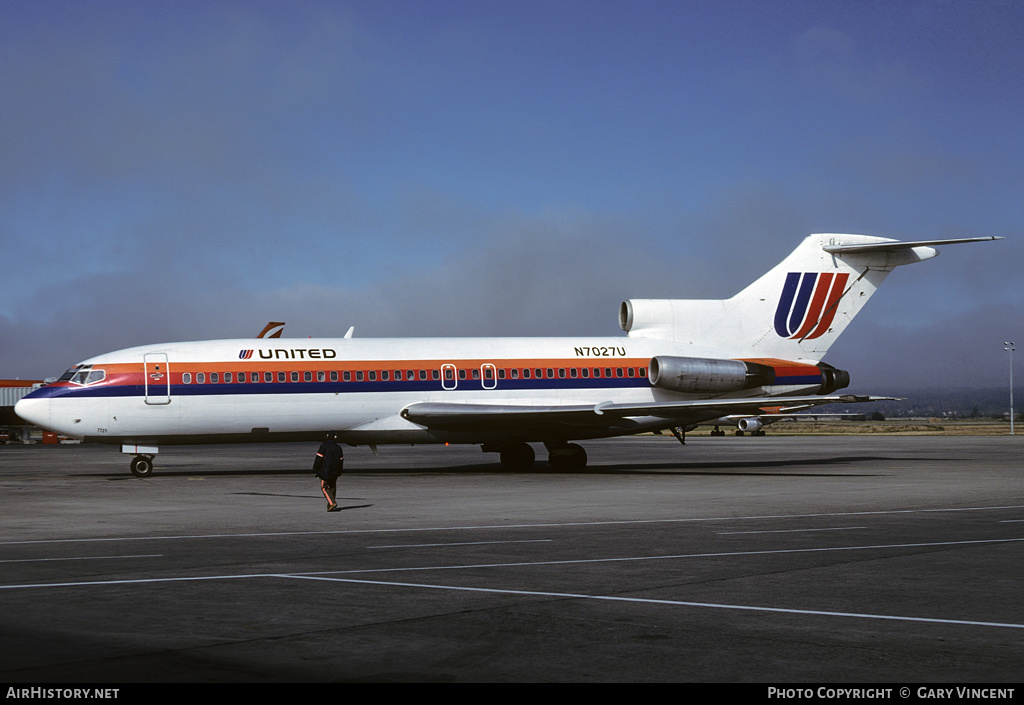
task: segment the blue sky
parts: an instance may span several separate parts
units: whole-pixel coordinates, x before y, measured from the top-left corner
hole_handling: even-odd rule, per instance
[[[357,336],[617,334],[616,304],[627,297],[727,298],[774,264],[810,232],[852,232],[906,239],[998,235],[1007,241],[945,248],[937,260],[897,270],[825,360],[851,371],[856,392],[889,393],[911,386],[1002,385],[1008,368],[1002,340],[1024,338],[1024,47],[1024,4],[1010,1],[854,2],[417,1],[299,2],[64,2],[0,0],[0,302],[0,377],[51,377],[81,359],[112,349],[171,340],[254,336],[268,320],[287,321],[286,336],[334,336],[355,324]]]

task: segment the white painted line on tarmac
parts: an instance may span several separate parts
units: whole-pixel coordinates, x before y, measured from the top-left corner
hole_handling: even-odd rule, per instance
[[[68,557],[37,558],[25,559],[6,559],[0,560],[0,564],[13,563],[21,563],[42,562],[65,561],[104,560],[130,559],[163,557],[163,554],[144,554],[146,555],[106,556]]]
[[[497,541],[465,542],[436,543],[420,544],[407,544],[367,546],[366,549],[418,548],[435,547],[470,546],[481,545],[493,545],[516,544],[533,543],[552,542],[554,539],[540,539],[536,540],[519,540]]]
[[[93,587],[135,585],[163,583],[228,580],[275,577],[279,574],[272,573],[270,574],[248,574],[181,577],[151,578],[84,581],[53,583],[20,584],[0,585],[0,590],[35,589],[77,587]]]
[[[673,600],[541,591],[535,591],[397,582],[296,575],[281,575],[276,577],[295,579],[319,580],[358,584],[439,590],[474,592],[550,598],[578,599],[687,607],[706,608],[817,616],[855,618],[941,624],[1024,629],[1024,624],[904,616],[786,608],[780,608]]]
[[[1024,538],[1006,538],[1004,539],[989,539],[936,542],[829,547],[821,547],[786,549],[772,549],[745,551],[660,555],[558,560],[456,565],[358,569],[329,571],[301,572],[311,576],[371,573],[498,568],[626,562],[637,562],[661,560],[676,560],[698,558],[715,558],[806,553],[822,553],[846,551],[917,548],[929,548],[976,545],[990,545],[1007,543],[1024,542]]]
[[[776,520],[861,516],[878,516],[903,514],[1005,510],[1010,509],[1024,509],[1024,505],[997,506],[867,511],[803,514],[681,518],[677,519],[654,519],[518,524],[488,524],[482,525],[357,529],[345,529],[326,531],[309,531],[265,532],[183,535],[45,539],[0,541],[0,545],[20,545],[66,543],[170,540],[197,539],[266,538],[297,536],[402,533],[439,531],[487,530],[498,529],[562,528],[566,527],[671,524],[731,521]]]
[[[719,535],[752,534],[792,533],[835,531],[865,529],[869,528],[862,526],[853,526],[851,527],[839,527],[817,528],[798,529],[776,530],[761,530],[715,532]]]
[[[807,553],[821,553],[843,551],[916,548],[927,548],[976,545],[991,545],[1020,542],[1024,542],[1024,538],[977,540],[836,547],[785,549],[666,555],[535,561],[457,565],[357,569],[325,571],[300,571],[294,576],[318,577],[372,573],[455,570],[490,568],[505,568],[626,562],[637,562],[661,560],[678,560],[694,558],[710,558]],[[226,575],[179,577],[50,583],[0,585],[0,590],[61,587],[79,587],[214,580],[280,576],[279,572],[260,574]]]

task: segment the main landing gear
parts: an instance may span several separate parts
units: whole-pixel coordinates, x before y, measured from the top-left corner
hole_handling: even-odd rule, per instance
[[[582,471],[587,465],[587,455],[583,447],[576,444],[561,442],[544,442],[549,454],[549,464],[553,472],[575,472]],[[484,452],[499,452],[502,466],[507,470],[514,472],[525,472],[530,471],[534,468],[535,458],[535,452],[531,446],[524,442],[508,442],[495,447],[486,445],[482,447]]]
[[[578,472],[584,470],[588,459],[584,448],[576,444],[567,443],[557,444],[544,443],[549,452],[549,464],[554,472]]]

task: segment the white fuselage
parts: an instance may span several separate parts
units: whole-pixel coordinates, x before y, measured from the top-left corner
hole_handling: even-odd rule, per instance
[[[182,443],[281,440],[319,437],[327,430],[337,430],[342,441],[352,443],[486,442],[511,436],[501,428],[431,429],[403,418],[400,412],[411,404],[429,402],[522,406],[596,405],[605,402],[642,403],[695,397],[654,387],[648,380],[648,365],[653,355],[683,352],[678,344],[644,338],[571,338],[341,339],[242,339],[143,346],[97,356],[73,368],[92,372],[41,389],[21,402],[17,413],[59,433],[103,443]],[[728,396],[795,394],[814,389],[821,379],[794,379]],[[575,433],[564,429],[546,432],[560,439],[617,435],[617,430],[580,427]],[[512,435],[523,440],[548,440],[544,436],[521,438],[529,432],[519,428]],[[665,419],[649,419],[650,424],[665,426]]]

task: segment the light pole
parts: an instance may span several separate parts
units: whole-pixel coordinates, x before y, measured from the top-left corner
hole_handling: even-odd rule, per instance
[[[1010,352],[1010,435],[1015,435],[1014,430],[1014,419],[1013,396],[1013,369],[1012,354],[1015,349],[1015,343],[1012,341],[1006,341],[1004,344],[1004,350]]]

